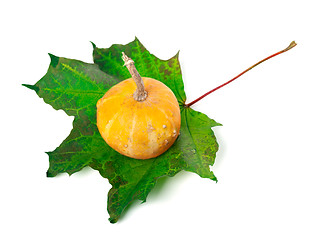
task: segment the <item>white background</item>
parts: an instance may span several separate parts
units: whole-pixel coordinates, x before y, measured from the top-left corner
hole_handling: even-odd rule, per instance
[[[266,0],[256,1],[227,0],[217,1],[137,1],[133,0],[121,1],[30,1],[2,1],[0,5],[1,35],[0,43],[1,65],[1,113],[0,222],[0,239],[172,239],[300,239],[310,239],[309,175],[310,163],[309,150],[310,118],[309,113],[310,61],[309,9],[307,0],[285,1]],[[259,60],[284,48],[293,40],[299,43],[297,47],[260,65],[233,83],[207,97],[192,107],[219,121],[224,126],[214,128],[220,147],[215,164],[212,168],[219,181],[215,183],[191,173],[182,172],[173,178],[161,179],[144,204],[134,203],[117,224],[109,224],[106,208],[107,196],[110,185],[99,173],[88,168],[69,177],[66,173],[54,178],[46,178],[45,173],[48,167],[48,157],[45,152],[54,150],[70,133],[73,118],[68,116],[62,111],[56,111],[33,92],[21,86],[22,83],[35,84],[46,72],[50,61],[48,53],[92,63],[92,41],[99,47],[109,47],[112,43],[128,44],[136,35],[150,52],[162,59],[169,59],[180,49],[180,59],[188,101],[193,100],[207,91],[230,79]]]

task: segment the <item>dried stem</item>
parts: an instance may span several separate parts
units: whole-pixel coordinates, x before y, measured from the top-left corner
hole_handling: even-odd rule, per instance
[[[126,66],[135,82],[137,86],[137,88],[133,95],[134,99],[137,101],[144,101],[147,97],[147,93],[145,90],[143,80],[138,72],[135,67],[134,62],[133,60],[126,55],[124,54],[126,53],[122,52],[122,58],[124,61],[124,66]]]
[[[266,58],[258,62],[244,71],[242,72],[238,75],[232,79],[221,85],[217,87],[206,93],[200,97],[193,101],[187,104],[185,104],[185,107],[189,107],[197,102],[208,95],[217,90],[230,83],[241,76],[242,75],[258,65],[267,60],[278,55],[287,51],[291,49],[297,45],[295,42],[296,41],[292,41],[288,47],[283,50],[280,51],[274,54],[273,54]]]

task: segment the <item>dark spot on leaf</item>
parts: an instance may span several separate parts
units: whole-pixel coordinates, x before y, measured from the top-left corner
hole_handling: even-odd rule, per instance
[[[170,59],[168,62],[168,66],[171,68],[173,68],[173,59]]]
[[[119,176],[116,176],[115,180],[110,184],[113,184],[116,189],[123,185],[126,185],[128,182],[124,180]]]
[[[162,72],[164,72],[165,68],[165,67],[162,63],[159,67],[159,71]]]
[[[172,72],[167,69],[166,68],[164,72],[166,76],[169,76]]]

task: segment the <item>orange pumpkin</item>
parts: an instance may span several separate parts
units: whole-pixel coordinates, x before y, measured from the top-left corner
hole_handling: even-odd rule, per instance
[[[97,125],[101,135],[108,145],[118,152],[129,157],[139,159],[147,159],[157,157],[168,149],[175,141],[179,134],[181,122],[180,110],[178,102],[172,91],[163,83],[154,79],[144,77],[140,79],[142,86],[142,93],[148,94],[141,99],[134,97],[138,89],[136,76],[132,74],[133,78],[128,79],[121,82],[112,87],[97,103]],[[133,66],[133,61],[129,58],[127,59],[131,60],[130,66],[127,65],[128,69]]]

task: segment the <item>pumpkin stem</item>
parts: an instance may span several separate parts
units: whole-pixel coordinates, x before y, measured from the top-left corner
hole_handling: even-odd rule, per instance
[[[122,58],[124,62],[124,66],[126,66],[135,82],[137,86],[137,88],[133,95],[134,99],[137,101],[144,101],[147,97],[147,92],[145,91],[144,84],[143,80],[140,75],[136,69],[135,64],[134,66],[134,61],[126,55],[124,54],[126,53],[122,52]]]

